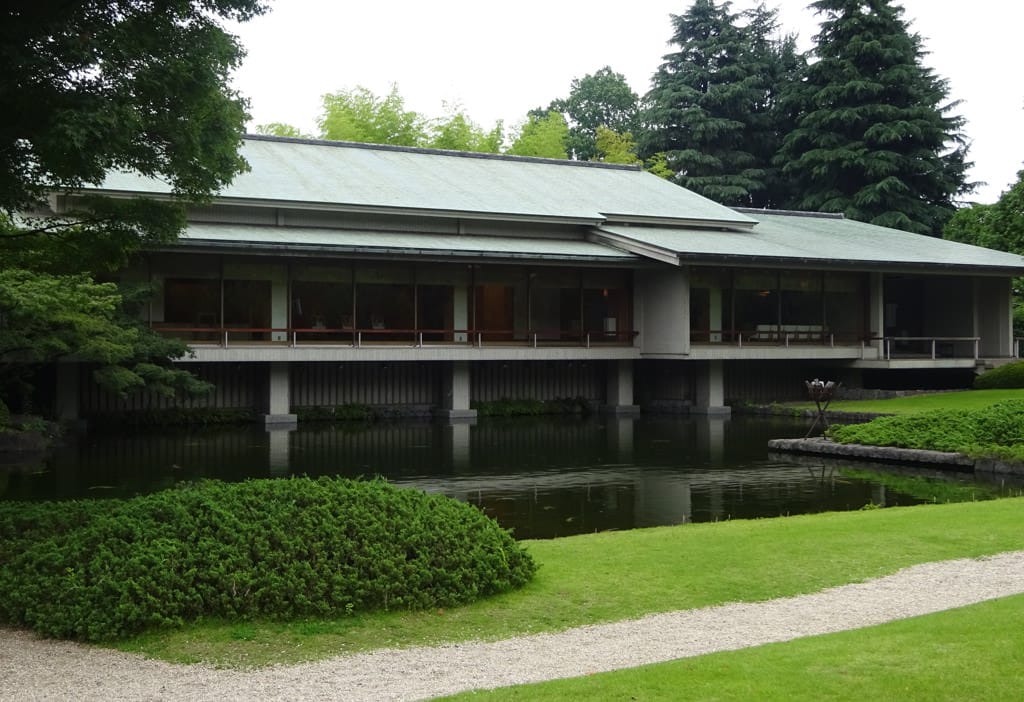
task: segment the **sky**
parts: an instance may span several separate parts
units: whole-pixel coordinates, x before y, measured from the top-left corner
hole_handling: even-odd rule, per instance
[[[572,81],[610,65],[641,96],[650,89],[650,79],[670,48],[671,14],[685,14],[690,0],[635,0],[615,3],[604,0],[518,0],[513,3],[493,3],[482,0],[386,0],[354,3],[325,0],[272,0],[270,12],[245,24],[229,26],[249,53],[233,79],[234,86],[250,100],[251,125],[283,121],[314,135],[323,94],[362,86],[383,97],[396,84],[407,108],[433,118],[445,114],[445,103],[457,105],[479,125],[489,130],[499,118],[508,128],[523,122],[527,111],[568,95]],[[1024,164],[1024,81],[1019,80],[1020,38],[1024,6],[1019,0],[903,0],[904,17],[924,40],[926,65],[949,82],[949,99],[961,101],[955,112],[966,118],[965,134],[971,143],[969,180],[986,182],[968,200],[993,203],[1013,183]],[[819,23],[805,0],[765,0],[768,7],[778,7],[783,31],[797,34],[801,49],[810,48]],[[756,0],[733,0],[734,11],[751,7]]]

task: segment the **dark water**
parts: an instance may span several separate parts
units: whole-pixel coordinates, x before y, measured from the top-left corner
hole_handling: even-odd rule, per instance
[[[645,416],[638,418],[554,418],[481,421],[475,425],[446,426],[422,421],[345,426],[305,426],[295,431],[267,432],[258,427],[120,435],[88,434],[58,450],[46,463],[0,469],[0,499],[58,499],[134,495],[168,487],[179,481],[206,478],[236,481],[247,478],[304,475],[384,476],[394,483],[442,493],[473,503],[521,538],[545,538],[614,529],[855,509],[870,503],[884,506],[913,504],[930,499],[884,486],[881,481],[846,476],[840,463],[767,454],[768,439],[804,435],[806,423],[784,419]]]

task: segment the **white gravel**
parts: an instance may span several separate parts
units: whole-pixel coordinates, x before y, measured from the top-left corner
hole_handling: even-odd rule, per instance
[[[833,588],[814,594],[750,604],[734,604],[656,615],[616,623],[581,627],[556,634],[526,636],[490,643],[471,642],[446,646],[377,651],[304,664],[245,671],[218,669],[203,665],[181,666],[69,642],[42,640],[24,631],[0,629],[0,700],[218,700],[418,700],[463,691],[569,677],[863,627],[949,609],[1024,592],[1024,550],[991,557],[922,564],[876,580]]]

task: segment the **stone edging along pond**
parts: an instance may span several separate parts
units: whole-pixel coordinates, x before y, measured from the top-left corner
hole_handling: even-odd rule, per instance
[[[988,458],[973,458],[959,453],[854,444],[842,444],[823,437],[799,439],[773,439],[768,442],[769,450],[790,453],[797,453],[850,458],[871,461],[923,465],[960,471],[1024,475],[1024,464],[1004,461]]]

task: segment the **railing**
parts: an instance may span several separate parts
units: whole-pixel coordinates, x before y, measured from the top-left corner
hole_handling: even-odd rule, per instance
[[[969,358],[977,360],[979,356],[980,337],[886,337],[882,338],[885,361],[894,358],[930,358],[934,360],[940,358]]]
[[[779,345],[787,347],[791,345],[812,345],[832,347],[845,344],[856,345],[862,338],[856,334],[837,334],[820,326],[810,325],[760,325],[754,329],[734,330],[710,329],[690,329],[691,344],[723,344],[741,347],[745,345]]]
[[[346,346],[356,348],[367,346],[407,346],[416,347],[453,345],[479,347],[487,346],[572,347],[632,346],[637,333],[633,331],[573,330],[552,330],[548,329],[524,330],[348,328],[236,327],[203,327],[154,324],[152,328],[163,335],[172,336],[197,345],[213,345],[225,348],[232,346]]]

